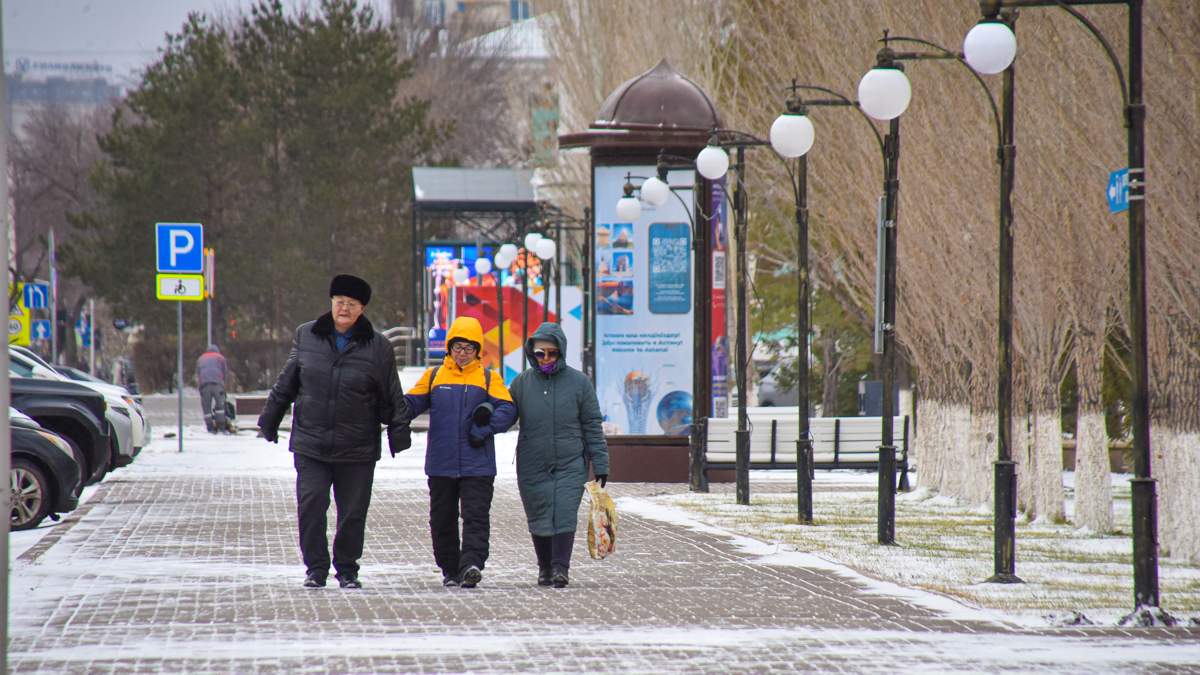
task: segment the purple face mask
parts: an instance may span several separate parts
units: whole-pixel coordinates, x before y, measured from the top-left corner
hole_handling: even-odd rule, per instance
[[[549,363],[539,365],[539,368],[542,373],[549,375],[553,373],[557,365],[557,361]]]

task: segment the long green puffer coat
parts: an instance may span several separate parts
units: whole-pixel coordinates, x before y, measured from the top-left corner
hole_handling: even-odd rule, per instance
[[[525,355],[533,367],[522,372],[509,387],[517,407],[520,426],[516,457],[518,484],[531,535],[545,536],[576,531],[578,512],[590,462],[594,474],[608,474],[608,451],[601,424],[602,418],[594,388],[587,376],[565,364],[566,337],[557,323],[543,323],[525,343]],[[549,375],[542,373],[532,352],[535,340],[556,342],[562,355]]]

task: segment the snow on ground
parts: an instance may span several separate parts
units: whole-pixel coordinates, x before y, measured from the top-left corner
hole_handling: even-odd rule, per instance
[[[738,505],[731,491],[660,496],[644,504],[631,501],[627,507],[686,524],[726,530],[730,535],[763,542],[780,553],[759,560],[804,566],[832,565],[875,580],[895,596],[898,589],[920,589],[984,611],[987,615],[1027,626],[1059,625],[1081,613],[1097,625],[1114,625],[1132,609],[1132,574],[1128,475],[1113,475],[1115,517],[1121,532],[1099,534],[1075,528],[1070,523],[1026,522],[1018,519],[1016,572],[1025,584],[984,583],[994,573],[991,505],[963,505],[923,488],[896,495],[896,547],[877,544],[877,475],[869,471],[818,471],[814,480],[814,525],[800,525],[796,518],[795,475],[787,471],[751,471],[751,505]],[[1163,607],[1180,619],[1200,618],[1200,568],[1167,558],[1159,558],[1159,580]],[[1073,486],[1073,474],[1067,473],[1064,484]]]

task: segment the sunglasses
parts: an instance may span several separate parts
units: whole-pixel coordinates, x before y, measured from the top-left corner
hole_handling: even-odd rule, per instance
[[[538,349],[533,351],[533,355],[539,360],[543,360],[549,358],[556,358],[560,355],[560,351],[551,349],[551,350]]]

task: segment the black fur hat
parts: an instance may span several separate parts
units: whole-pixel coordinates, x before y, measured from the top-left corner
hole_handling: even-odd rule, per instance
[[[346,296],[359,301],[364,305],[369,304],[372,292],[369,284],[364,280],[356,276],[345,274],[338,274],[331,280],[329,296]]]

